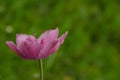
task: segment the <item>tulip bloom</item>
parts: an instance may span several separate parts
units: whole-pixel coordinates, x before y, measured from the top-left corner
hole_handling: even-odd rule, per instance
[[[68,33],[69,32],[65,32],[62,36],[58,38],[59,30],[57,27],[55,30],[49,30],[45,31],[37,40],[34,36],[30,35],[22,34],[17,34],[16,37],[16,44],[15,44],[11,41],[6,41],[6,43],[10,49],[12,49],[16,54],[25,59],[30,60],[38,60],[44,58],[46,58],[57,51],[60,46],[64,41],[64,40],[66,37]]]

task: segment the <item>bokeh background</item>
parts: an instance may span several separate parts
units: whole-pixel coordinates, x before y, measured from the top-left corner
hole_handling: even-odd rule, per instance
[[[13,52],[5,45],[5,41],[10,40],[15,41],[15,37],[17,33],[32,34],[36,34],[37,37],[46,30],[50,29],[54,29],[59,26],[60,31],[60,35],[66,31],[69,31],[69,34],[64,43],[56,53],[48,58],[43,60],[44,66],[44,70],[45,80],[120,80],[120,1],[118,0],[0,0],[0,80],[39,80],[39,71],[38,62],[36,61],[32,61],[24,60],[19,57]]]

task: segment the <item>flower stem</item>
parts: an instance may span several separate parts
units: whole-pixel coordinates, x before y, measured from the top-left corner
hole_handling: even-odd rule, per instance
[[[40,80],[44,80],[43,76],[44,78],[43,72],[43,68],[42,59],[37,60],[39,61],[39,65],[40,73]]]

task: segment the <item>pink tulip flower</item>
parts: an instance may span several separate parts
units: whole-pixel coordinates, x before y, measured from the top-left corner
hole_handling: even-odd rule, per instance
[[[17,34],[16,37],[16,44],[13,43],[15,42],[10,41],[6,41],[6,43],[10,49],[11,49],[18,55],[24,59],[31,60],[36,60],[44,58],[46,58],[57,51],[60,46],[64,41],[64,40],[66,37],[68,33],[69,32],[65,32],[62,36],[58,38],[59,30],[57,27],[55,30],[49,30],[45,31],[37,40],[34,36],[30,35],[22,34]]]

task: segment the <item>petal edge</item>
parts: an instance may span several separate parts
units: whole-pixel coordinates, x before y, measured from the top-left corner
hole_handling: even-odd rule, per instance
[[[19,54],[19,50],[18,52],[16,45],[11,41],[6,41],[7,46],[16,53]]]

